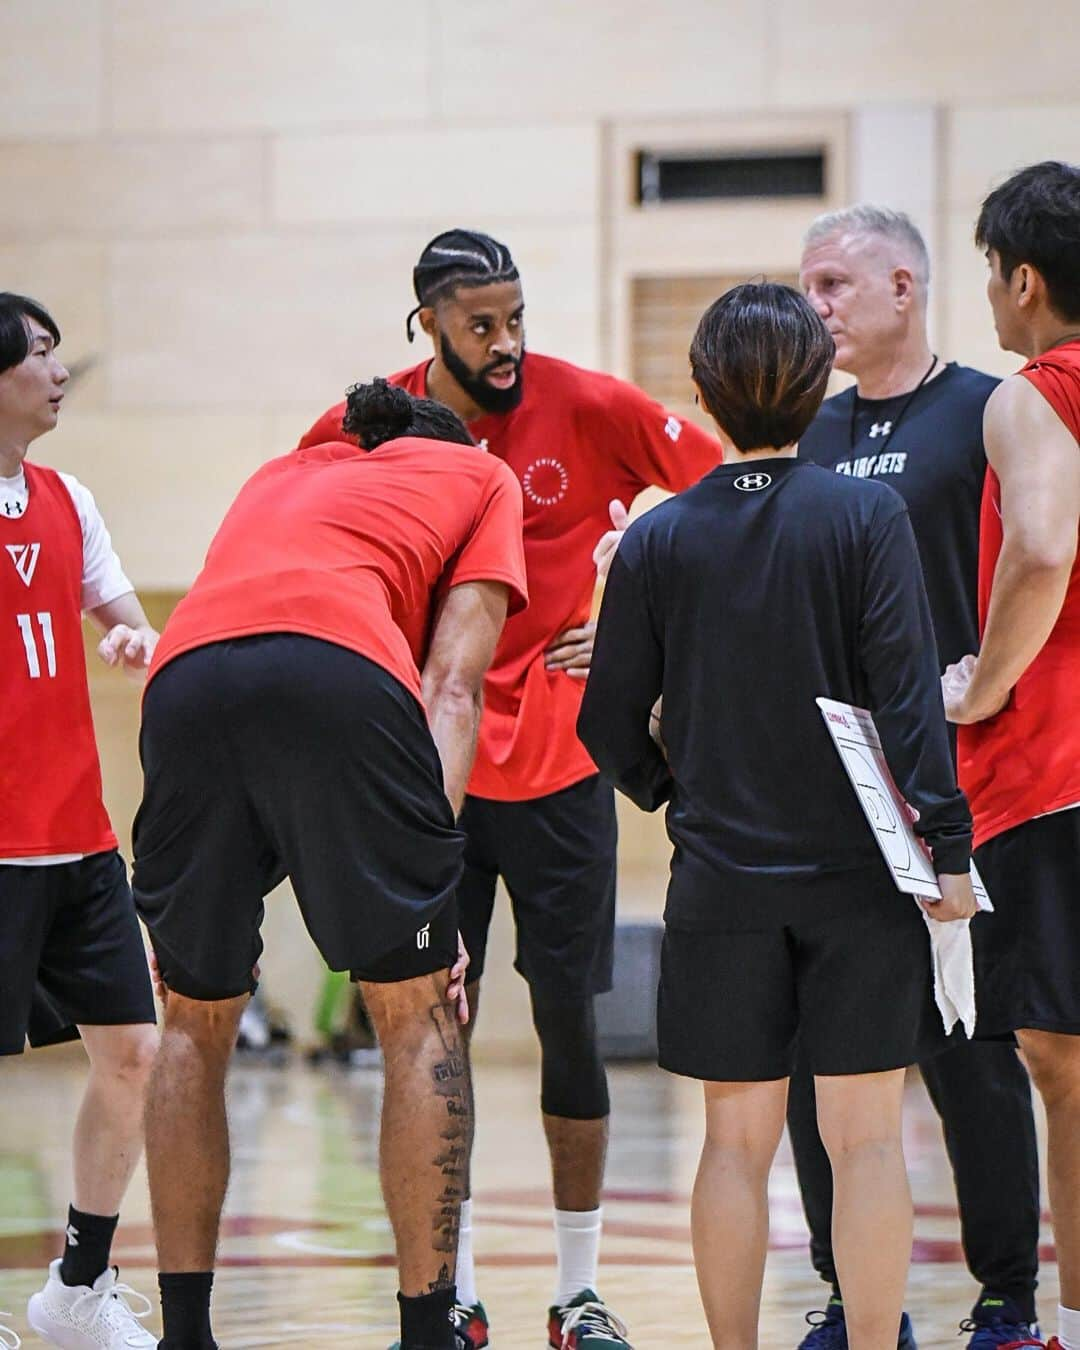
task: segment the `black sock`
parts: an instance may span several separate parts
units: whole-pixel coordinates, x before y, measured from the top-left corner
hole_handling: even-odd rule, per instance
[[[405,1297],[399,1292],[397,1296],[400,1308],[402,1350],[455,1350],[455,1339],[450,1318],[456,1295],[455,1287],[451,1286],[425,1295],[414,1297]]]
[[[65,1286],[92,1286],[97,1278],[108,1269],[112,1239],[118,1222],[118,1214],[108,1217],[83,1213],[69,1205],[65,1247],[60,1268],[60,1278]]]
[[[161,1299],[163,1326],[163,1339],[158,1343],[162,1350],[216,1350],[210,1323],[210,1306],[213,1272],[159,1274],[158,1280]]]

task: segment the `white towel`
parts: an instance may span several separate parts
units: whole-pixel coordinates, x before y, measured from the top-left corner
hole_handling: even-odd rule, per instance
[[[945,1031],[949,1033],[957,1022],[961,1022],[968,1037],[973,1036],[977,1017],[973,954],[969,919],[947,922],[936,921],[920,905],[930,936],[935,1002],[941,1015]],[[980,910],[992,911],[992,905],[983,893],[977,896]]]

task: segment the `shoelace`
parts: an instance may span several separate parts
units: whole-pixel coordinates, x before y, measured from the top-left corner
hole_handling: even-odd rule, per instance
[[[966,1319],[959,1324],[958,1335],[968,1334],[973,1336],[978,1335],[978,1339],[983,1345],[995,1347],[999,1350],[1011,1350],[1011,1347],[1032,1346],[1043,1348],[1044,1343],[1033,1335],[1030,1327],[1021,1323],[1011,1323],[995,1318],[989,1323]]]
[[[77,1298],[71,1307],[73,1312],[86,1302],[97,1302],[89,1320],[92,1325],[106,1315],[111,1308],[114,1299],[129,1316],[141,1319],[149,1315],[153,1306],[150,1300],[130,1286],[118,1281],[105,1290],[99,1291],[89,1290]],[[127,1300],[130,1296],[139,1300],[146,1306],[142,1310],[138,1311],[130,1306]],[[125,1338],[128,1344],[134,1344],[130,1333]]]
[[[806,1313],[805,1321],[813,1329],[806,1339],[813,1335],[813,1344],[816,1350],[827,1350],[831,1347],[845,1344],[847,1335],[845,1321],[841,1318],[830,1318],[825,1310],[818,1309]]]
[[[559,1310],[559,1315],[564,1318],[562,1326],[562,1344],[563,1350],[569,1345],[570,1333],[578,1330],[608,1332],[612,1332],[625,1341],[628,1335],[628,1328],[613,1312],[600,1302],[587,1301],[580,1304]]]
[[[0,1325],[0,1346],[4,1347],[4,1350],[18,1350],[21,1345],[21,1338],[11,1329]],[[5,1312],[0,1312],[0,1317],[5,1317],[11,1315]]]

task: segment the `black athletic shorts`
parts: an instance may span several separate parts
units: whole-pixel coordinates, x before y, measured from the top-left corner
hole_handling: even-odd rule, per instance
[[[331,970],[349,970],[354,978],[389,982],[412,978],[452,965],[456,955],[455,889],[460,875],[463,843],[442,785],[441,764],[422,709],[411,693],[379,665],[342,646],[299,635],[273,634],[211,644],[177,657],[152,679],[145,694],[140,745],[146,788],[134,829],[136,906],[148,927],[166,984],[192,999],[219,1000],[253,990],[252,969],[260,954],[264,896],[288,875],[309,932]]]
[[[894,891],[868,896],[865,909],[815,919],[811,900],[806,920],[751,931],[721,932],[665,927],[658,1004],[659,1064],[669,1071],[701,1080],[740,1082],[775,1080],[791,1075],[796,1050],[815,1075],[835,1076],[894,1070],[930,1057],[949,1044],[933,996],[931,952],[925,921],[912,898]]]
[[[1052,814],[1038,817],[992,838],[976,852],[976,862],[996,910],[972,925],[976,965],[977,1018],[976,1037],[986,1037],[1027,1028],[1080,1036],[1080,806]]]
[[[459,923],[470,957],[469,980],[482,975],[498,876],[502,876],[509,894],[516,927],[516,968],[536,994],[575,998],[608,991],[612,985],[615,909],[617,828],[613,788],[596,774],[554,794],[519,802],[505,802],[468,796],[459,823],[466,836],[465,867],[458,893]]]
[[[33,1047],[75,1039],[78,1024],[94,1026],[155,1023],[156,1017],[146,955],[123,862],[114,849],[73,862],[28,867],[0,864],[0,1055],[21,1054],[28,1038]]]

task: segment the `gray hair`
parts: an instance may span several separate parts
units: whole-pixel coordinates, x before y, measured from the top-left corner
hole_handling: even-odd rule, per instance
[[[877,236],[899,246],[910,263],[913,276],[922,298],[925,300],[930,280],[930,258],[924,237],[909,216],[903,212],[867,203],[862,203],[821,215],[814,220],[802,238],[804,249],[841,234]]]

